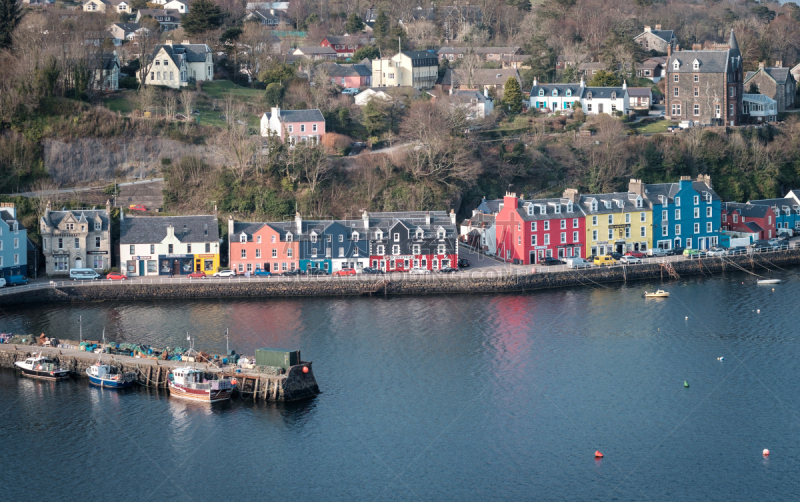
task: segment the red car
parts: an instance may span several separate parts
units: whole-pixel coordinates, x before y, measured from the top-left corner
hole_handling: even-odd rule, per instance
[[[196,271],[188,275],[189,279],[198,278],[202,279],[207,277],[205,272],[200,271]]]
[[[112,272],[107,274],[106,279],[111,280],[123,280],[127,279],[127,276],[123,275],[124,274]]]
[[[627,253],[626,252],[625,256],[630,256],[638,258],[642,258],[645,257],[645,254],[637,251],[631,251]]]
[[[145,205],[130,205],[129,208],[130,210],[145,211],[147,210]]]
[[[350,268],[345,268],[333,273],[334,276],[345,276],[356,275],[356,271],[354,269]]]

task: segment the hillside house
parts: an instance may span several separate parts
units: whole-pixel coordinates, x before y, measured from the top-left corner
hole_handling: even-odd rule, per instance
[[[270,112],[263,114],[261,120],[261,136],[266,137],[275,135],[292,147],[300,142],[319,143],[325,134],[325,121],[320,109],[302,110],[282,110],[278,107],[272,107]]]
[[[776,102],[777,106],[777,112],[783,112],[794,107],[797,88],[796,81],[789,68],[783,66],[781,61],[776,61],[775,67],[765,67],[764,63],[760,61],[758,70],[747,72],[744,78],[744,92],[761,94],[770,98]]]
[[[673,30],[662,30],[661,24],[656,24],[654,29],[649,26],[644,26],[644,31],[632,39],[646,51],[654,50],[658,52],[664,53],[668,52],[668,48],[674,48],[678,44]]]

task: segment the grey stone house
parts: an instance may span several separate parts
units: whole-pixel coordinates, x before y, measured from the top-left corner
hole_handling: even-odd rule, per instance
[[[71,268],[90,268],[100,273],[111,268],[110,215],[110,200],[103,209],[80,209],[52,211],[49,202],[39,223],[47,276],[68,276]]]
[[[752,72],[747,72],[744,81],[744,87],[746,92],[753,92],[765,95],[775,100],[778,106],[777,111],[782,112],[789,108],[794,108],[796,89],[796,82],[788,67],[783,67],[781,61],[776,61],[775,66],[766,68],[763,62],[759,62],[759,70]]]
[[[658,52],[666,53],[669,48],[674,48],[677,44],[677,39],[674,34],[674,30],[662,30],[661,24],[657,24],[653,30],[650,26],[644,26],[644,32],[634,37],[634,41],[641,46],[647,51],[654,50]]]
[[[731,32],[728,45],[719,45],[713,50],[697,50],[677,51],[670,54],[666,67],[665,98],[665,115],[674,121],[691,120],[703,125],[721,125],[738,126],[741,120],[744,79],[742,58],[734,32]]]

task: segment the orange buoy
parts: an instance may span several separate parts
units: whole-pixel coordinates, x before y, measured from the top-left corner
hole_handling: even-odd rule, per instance
[[[769,450],[768,449],[764,449],[763,452],[762,451],[764,457],[768,457],[770,454]]]
[[[603,458],[604,456],[599,450],[595,452],[595,458]]]
[[[309,370],[307,366],[304,366],[302,371],[304,372],[302,373],[308,373]]]
[[[231,379],[231,383],[232,385],[236,385],[237,383],[236,379],[234,378],[235,379]]]

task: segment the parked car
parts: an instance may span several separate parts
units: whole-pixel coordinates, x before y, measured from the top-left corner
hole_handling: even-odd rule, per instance
[[[314,267],[307,270],[306,275],[313,276],[325,276],[329,275],[328,272],[323,269]]]
[[[654,248],[649,248],[647,251],[647,255],[653,257],[660,257],[667,256],[667,250],[665,250],[661,248],[656,247]]]
[[[778,235],[781,236],[792,237],[794,234],[794,229],[784,228],[782,228],[777,230]]]
[[[332,274],[334,276],[354,276],[357,274],[356,273],[355,269],[349,268],[342,268],[341,270],[337,271]]]
[[[616,261],[619,261],[622,257],[623,256],[621,253],[615,252],[610,252],[605,255],[610,256]]]
[[[717,247],[712,247],[712,248],[708,250],[707,255],[713,257],[717,257],[724,256],[728,254],[728,252],[725,248]]]
[[[588,268],[592,267],[591,262],[583,259],[584,258],[575,257],[577,258],[567,258],[566,262],[568,267],[571,269]]]
[[[27,285],[28,283],[28,278],[23,275],[15,275],[9,276],[6,280],[6,284],[10,286]]]
[[[138,205],[131,204],[133,205],[129,205],[129,209],[132,210],[141,211],[145,211],[147,210],[145,205]]]
[[[446,267],[439,270],[438,273],[454,273],[458,271],[457,269],[449,267]]]
[[[688,257],[689,256],[700,254],[700,251],[696,249],[684,249],[683,254],[683,255]]]
[[[266,270],[260,269],[256,269],[254,273],[252,274],[255,276],[265,277],[269,277],[273,274],[271,272]]]
[[[6,286],[6,282],[4,278],[0,278],[0,288],[4,287]]]
[[[301,269],[295,269],[293,270],[287,271],[282,273],[281,275],[284,276],[299,276],[304,275]]]
[[[760,239],[762,240],[757,240],[752,243],[751,246],[752,247],[756,248],[761,247],[767,247],[771,246],[769,240]]]
[[[237,275],[235,270],[221,270],[213,274],[213,277],[234,277]]]
[[[362,274],[373,275],[384,275],[384,273],[382,270],[370,267],[364,267],[366,268],[362,269]]]
[[[606,266],[615,265],[618,261],[612,257],[614,256],[608,255],[596,256],[593,262],[595,266]]]
[[[106,279],[111,280],[124,280],[128,278],[124,275],[124,274],[116,272],[111,272],[106,275]]]
[[[539,262],[539,265],[545,265],[549,267],[549,266],[554,265],[562,265],[565,263],[557,258],[551,258],[549,257]]]
[[[675,247],[667,251],[667,256],[679,256],[683,255],[685,248],[681,247]]]
[[[465,258],[459,258],[458,261],[458,267],[463,268],[468,267],[470,266],[470,262]]]
[[[354,96],[358,94],[360,92],[358,88],[346,88],[342,90],[342,94]]]
[[[626,253],[625,252],[625,256],[631,256],[637,258],[642,258],[646,255],[644,253],[637,251],[630,251]]]
[[[730,255],[735,255],[746,254],[747,252],[747,248],[742,246],[737,246],[732,248],[731,248],[726,252]]]
[[[202,271],[196,271],[189,274],[188,273],[188,277],[190,280],[196,278],[203,279],[207,277],[206,273]]]
[[[624,264],[639,264],[643,263],[641,258],[629,255],[626,254],[626,255],[622,257],[619,261]]]
[[[431,273],[431,271],[430,270],[417,267],[414,267],[408,272],[412,275],[426,275]]]
[[[779,241],[779,242],[773,245],[773,249],[776,250],[784,250],[789,249],[789,243],[785,241]]]

